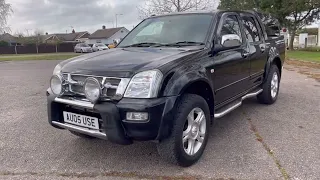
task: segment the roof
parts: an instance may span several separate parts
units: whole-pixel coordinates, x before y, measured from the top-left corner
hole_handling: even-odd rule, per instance
[[[102,29],[100,29],[96,31],[88,37],[90,38],[88,39],[100,39],[109,38],[119,31],[125,27],[120,27],[118,28]]]
[[[147,18],[159,17],[168,16],[175,15],[179,15],[194,14],[214,14],[221,11],[222,10],[215,10],[211,11],[205,10],[199,10],[195,11],[191,11],[177,12],[170,13],[159,15],[153,15],[150,17]]]
[[[0,35],[0,41],[4,41],[14,43],[16,42],[16,37],[15,37],[8,33],[3,33],[5,34]]]
[[[64,41],[75,41],[75,40],[80,38],[86,34],[88,34],[88,32],[84,31],[86,32],[79,32],[64,34],[56,34],[46,35],[47,37],[46,39],[50,38],[54,36],[56,36],[59,40]]]

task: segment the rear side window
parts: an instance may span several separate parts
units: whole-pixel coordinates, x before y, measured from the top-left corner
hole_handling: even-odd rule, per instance
[[[268,36],[276,37],[281,35],[281,32],[279,26],[275,24],[267,24],[266,27],[266,31]]]
[[[242,41],[242,37],[241,32],[240,25],[236,16],[232,15],[231,15],[229,16],[225,19],[225,20],[220,33],[220,37],[224,36],[222,35],[234,34],[238,35],[240,37],[241,43]]]
[[[258,27],[253,17],[247,16],[242,16],[242,20],[244,27],[244,31],[247,38],[249,42],[257,42],[261,41],[261,36],[260,38]]]

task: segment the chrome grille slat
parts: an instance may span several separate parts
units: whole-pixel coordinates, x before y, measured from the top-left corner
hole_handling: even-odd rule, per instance
[[[85,80],[89,77],[93,77],[97,79],[102,85],[102,96],[100,96],[104,99],[109,99],[116,95],[117,88],[121,81],[121,78],[107,77],[95,76],[76,74],[63,74],[63,75],[65,82],[66,90],[68,95],[72,95],[72,94],[76,95],[85,96],[84,92],[84,88],[83,88]]]

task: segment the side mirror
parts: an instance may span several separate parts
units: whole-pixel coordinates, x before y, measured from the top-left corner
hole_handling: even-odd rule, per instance
[[[240,36],[236,34],[225,34],[227,35],[223,35],[221,39],[221,45],[226,48],[233,48],[241,46],[242,43],[241,40]]]
[[[212,54],[213,52],[213,54],[217,53],[221,51],[227,50],[239,47],[243,44],[242,43],[240,36],[236,34],[226,34],[221,37],[221,43],[218,43],[213,46]]]

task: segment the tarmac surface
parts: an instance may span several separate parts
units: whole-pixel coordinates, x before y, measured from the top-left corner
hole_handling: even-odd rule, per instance
[[[183,168],[168,164],[161,159],[157,153],[155,144],[151,142],[138,142],[129,146],[116,145],[109,142],[97,139],[89,140],[76,137],[65,130],[59,130],[50,126],[47,121],[47,111],[45,91],[48,87],[53,68],[59,61],[36,61],[12,62],[0,62],[0,179],[41,179],[45,180],[68,179],[189,179],[277,179],[314,180],[320,178],[320,82],[292,70],[284,70],[278,100],[275,104],[270,106],[259,104],[255,98],[246,100],[242,106],[226,116],[216,121],[211,130],[207,147],[201,160],[193,166],[188,168]]]

